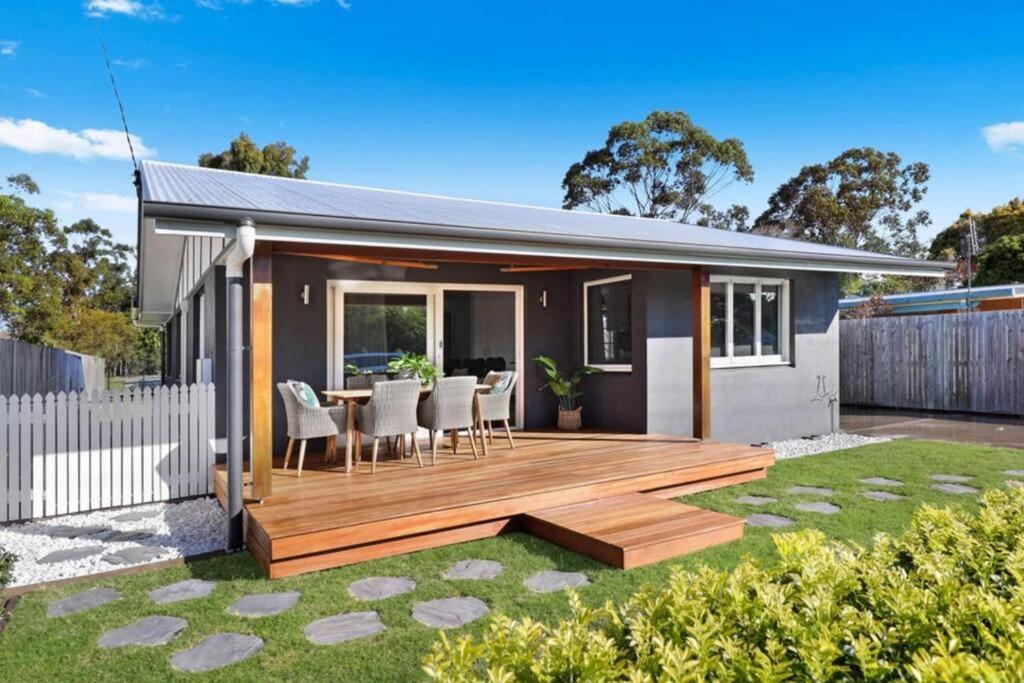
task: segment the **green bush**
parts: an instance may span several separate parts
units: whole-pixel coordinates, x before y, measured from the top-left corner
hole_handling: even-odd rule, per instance
[[[10,576],[16,557],[11,553],[0,547],[0,590],[6,587],[10,580]]]
[[[988,492],[978,513],[924,506],[915,514],[910,529],[897,539],[879,534],[870,550],[829,541],[817,530],[774,536],[779,561],[766,568],[749,559],[731,571],[676,572],[666,587],[643,589],[621,607],[585,608],[575,594],[570,597],[572,616],[551,626],[526,619],[494,618],[485,636],[452,642],[443,636],[424,661],[424,670],[436,681],[575,681],[736,680],[740,681],[941,680],[1024,680],[1024,489]]]

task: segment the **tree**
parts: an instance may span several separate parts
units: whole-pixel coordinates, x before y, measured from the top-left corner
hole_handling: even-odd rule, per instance
[[[965,237],[969,229],[969,221],[973,216],[980,243],[993,243],[1005,236],[1024,234],[1024,200],[1016,197],[1005,204],[997,206],[987,213],[973,212],[969,209],[963,212],[954,223],[936,235],[929,249],[929,258],[934,260],[961,259],[966,258],[965,246]]]
[[[754,174],[741,141],[735,138],[720,140],[692,122],[688,115],[681,111],[670,112],[654,111],[641,121],[620,123],[611,128],[604,146],[587,152],[581,161],[573,164],[566,173],[562,185],[565,192],[562,208],[571,209],[585,207],[601,212],[675,220],[686,222],[715,194],[735,181],[752,182]]]
[[[75,315],[65,315],[58,322],[50,336],[51,341],[57,346],[105,359],[108,371],[125,366],[137,356],[140,337],[140,330],[132,324],[129,313],[113,312],[86,307],[76,309]]]
[[[897,154],[866,147],[847,150],[827,163],[806,166],[794,177],[779,187],[769,199],[769,206],[755,221],[754,232],[812,241],[818,243],[916,257],[921,251],[916,230],[931,223],[928,211],[914,209],[926,193],[930,172],[927,164],[919,162],[904,165]]]
[[[977,274],[972,282],[978,286],[1017,283],[1024,283],[1024,234],[1004,236],[986,246],[979,258]]]
[[[723,211],[719,211],[709,204],[705,204],[701,207],[701,217],[696,221],[696,225],[740,232],[747,232],[751,229],[747,222],[750,215],[749,209],[745,206],[736,204],[731,205],[729,209]]]
[[[249,137],[246,133],[242,132],[236,139],[231,142],[228,149],[217,154],[207,153],[201,154],[198,159],[199,166],[250,173],[303,179],[309,167],[309,157],[305,156],[296,161],[296,150],[284,142],[277,142],[269,144],[260,149]]]

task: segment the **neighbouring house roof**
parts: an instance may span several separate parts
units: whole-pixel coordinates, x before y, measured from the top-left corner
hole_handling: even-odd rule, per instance
[[[970,290],[964,288],[911,293],[900,293],[881,296],[881,300],[892,307],[892,314],[926,313],[933,312],[976,309],[996,300],[1020,299],[1024,308],[1024,284],[1008,284],[991,286],[975,287]],[[871,297],[853,297],[840,300],[839,305],[841,310],[852,309],[868,301]]]
[[[257,224],[257,239],[403,248],[593,258],[608,260],[853,272],[941,275],[950,267],[945,263],[910,259],[799,241],[713,229],[665,220],[623,216],[430,195],[226,171],[145,160],[141,166],[140,269],[147,268],[146,240],[158,244],[157,236],[205,234],[231,237],[238,222],[247,216]],[[165,242],[153,258],[166,258]]]

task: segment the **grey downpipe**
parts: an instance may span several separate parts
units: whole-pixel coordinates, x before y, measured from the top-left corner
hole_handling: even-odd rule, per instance
[[[243,265],[253,254],[255,243],[255,229],[252,219],[245,218],[239,224],[233,246],[225,259],[227,288],[226,305],[227,331],[227,365],[226,369],[227,395],[227,475],[228,523],[227,546],[229,550],[239,550],[244,546],[242,481],[243,461],[244,352],[243,343],[243,316],[244,296]]]

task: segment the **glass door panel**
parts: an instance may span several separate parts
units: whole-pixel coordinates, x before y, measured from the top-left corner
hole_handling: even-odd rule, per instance
[[[347,291],[344,295],[344,315],[343,319],[344,339],[343,359],[346,377],[356,368],[360,374],[387,372],[389,362],[405,353],[412,353],[432,355],[429,341],[430,333],[430,296],[425,294],[352,293]]]

